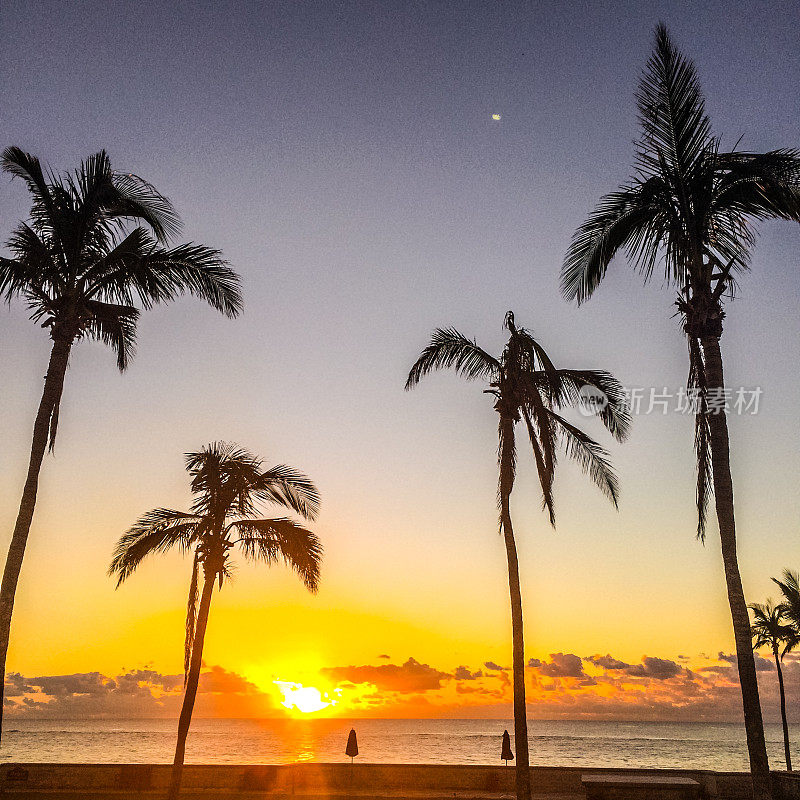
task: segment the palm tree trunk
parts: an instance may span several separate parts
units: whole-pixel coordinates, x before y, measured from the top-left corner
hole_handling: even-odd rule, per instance
[[[788,725],[787,721],[784,683],[780,658],[777,649],[774,652],[779,685],[781,713],[785,753],[785,758],[787,771],[792,771]]]
[[[202,655],[204,640],[209,614],[215,578],[214,571],[205,571],[204,583],[198,610],[195,634],[189,670],[184,694],[184,698],[178,725],[178,735],[168,796],[168,800],[177,800],[180,792],[185,753],[185,747],[196,697],[202,661]]]
[[[526,709],[523,616],[518,560],[510,512],[510,497],[514,474],[513,455],[513,420],[501,417],[500,483],[501,523],[507,555],[512,624],[513,670],[513,697],[516,765],[515,772],[517,800],[531,800],[531,784]]]
[[[730,465],[729,438],[726,413],[722,410],[709,414],[710,436],[714,493],[728,597],[733,625],[741,690],[754,800],[771,800],[771,784],[751,636],[750,621],[737,560],[733,489]],[[711,397],[724,398],[724,377],[719,337],[710,336],[702,339],[708,389]]]
[[[15,595],[37,498],[39,474],[47,446],[51,417],[61,398],[72,342],[72,337],[59,337],[54,339],[42,395],[35,420],[29,466],[14,530],[11,538],[0,587],[0,677],[4,677]],[[0,684],[0,737],[2,734],[2,717],[4,680]]]

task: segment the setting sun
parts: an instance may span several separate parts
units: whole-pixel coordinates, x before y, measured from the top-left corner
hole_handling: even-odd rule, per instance
[[[793,426],[800,389],[800,58],[800,0],[612,2],[481,0],[194,1],[106,1],[0,0],[0,724],[0,800],[141,798],[259,800],[800,800],[800,426]]]
[[[315,687],[306,687],[299,683],[275,680],[275,684],[281,691],[283,695],[282,705],[288,709],[304,713],[314,713],[333,705],[337,702],[328,698],[327,692],[324,697],[322,692]]]

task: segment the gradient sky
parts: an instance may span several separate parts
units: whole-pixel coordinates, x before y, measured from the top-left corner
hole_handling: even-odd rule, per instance
[[[505,557],[496,522],[496,417],[480,388],[443,374],[404,394],[404,377],[435,325],[454,325],[495,352],[503,346],[502,316],[512,308],[562,366],[610,369],[628,386],[679,388],[685,379],[687,357],[668,290],[642,285],[620,258],[597,296],[580,310],[562,301],[557,274],[569,237],[599,196],[628,178],[636,129],[633,94],[659,19],[697,64],[715,129],[727,145],[756,150],[798,145],[800,67],[796,2],[489,2],[49,3],[6,0],[0,9],[0,144],[18,144],[61,170],[106,147],[116,168],[139,173],[170,197],[185,221],[184,237],[220,248],[243,277],[246,311],[232,323],[190,298],[142,315],[137,358],[123,377],[101,345],[82,343],[74,350],[63,401],[56,457],[47,459],[17,602],[8,670],[34,676],[97,672],[112,677],[148,665],[166,675],[179,671],[189,564],[177,555],[148,563],[118,592],[105,574],[114,541],[139,514],[155,506],[186,507],[189,501],[181,454],[217,438],[235,441],[273,461],[303,468],[322,489],[323,513],[317,526],[326,548],[322,589],[313,598],[285,571],[244,568],[215,600],[205,659],[264,687],[276,678],[314,683],[320,670],[417,660],[444,672],[508,660],[510,645]],[[550,653],[607,654],[637,665],[643,657],[703,659],[732,649],[732,639],[716,536],[703,547],[694,540],[692,429],[688,416],[638,415],[630,442],[620,447],[587,424],[611,449],[623,489],[619,514],[571,465],[563,467],[557,485],[558,530],[549,530],[525,452],[513,503],[522,567],[528,657],[546,659]],[[783,567],[800,568],[797,429],[800,228],[765,224],[741,298],[729,306],[723,348],[729,385],[764,388],[759,414],[731,419],[741,566],[748,600],[764,600]],[[17,304],[0,312],[3,413],[0,417],[0,537],[4,551],[16,512],[50,340]],[[4,238],[29,207],[23,184],[0,179],[0,235]]]

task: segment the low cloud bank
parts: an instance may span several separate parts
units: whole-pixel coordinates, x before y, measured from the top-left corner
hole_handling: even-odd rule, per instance
[[[644,654],[636,664],[616,658],[611,653],[583,656],[558,651],[545,658],[530,658],[525,673],[530,718],[657,720],[674,721],[739,721],[742,715],[735,655],[720,652],[716,657],[702,656],[695,660],[680,655],[677,660]],[[510,670],[490,660],[477,667],[463,664],[453,668],[437,667],[410,657],[397,665],[380,656],[381,663],[321,668],[319,685],[339,702],[328,710],[350,716],[421,717],[437,716],[500,717],[510,715],[512,698]],[[173,717],[179,712],[184,675],[164,674],[148,667],[109,677],[99,672],[29,677],[14,672],[6,675],[4,704],[8,717],[76,718]],[[285,714],[277,687],[265,690],[242,675],[219,666],[206,666],[201,674],[196,716],[273,717]],[[772,660],[756,655],[765,720],[778,721],[777,678]],[[784,664],[787,704],[796,721],[800,721],[800,654],[787,654]]]

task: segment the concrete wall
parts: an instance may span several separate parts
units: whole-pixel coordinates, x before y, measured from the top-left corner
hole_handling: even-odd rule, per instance
[[[796,773],[780,772],[773,772],[773,788],[774,800],[800,800],[800,774]]]
[[[236,792],[268,794],[276,798],[341,796],[403,798],[474,798],[513,794],[515,769],[511,766],[340,764],[314,764],[289,765],[189,765],[185,767],[183,785],[187,791],[199,793],[213,791],[215,796]],[[36,792],[78,793],[99,796],[107,792],[128,792],[135,796],[145,796],[148,791],[163,791],[169,783],[170,765],[0,764],[0,793],[6,797],[21,796],[33,797]],[[533,767],[532,772],[533,793],[539,795],[583,796],[581,775],[607,772],[643,775],[673,775],[693,778],[701,783],[701,800],[747,800],[751,796],[749,775],[745,773],[723,773],[687,770],[631,770],[584,768]],[[775,800],[800,800],[800,786],[787,783],[786,793]]]

